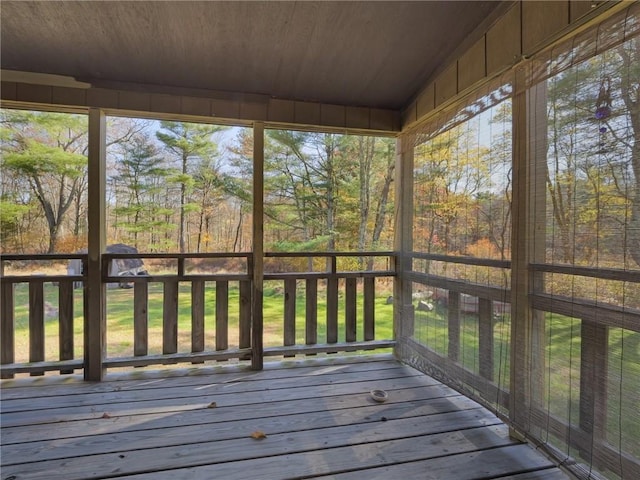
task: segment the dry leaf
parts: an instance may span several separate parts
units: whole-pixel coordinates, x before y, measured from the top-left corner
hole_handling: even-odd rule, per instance
[[[111,418],[111,416],[109,414],[105,412],[102,416],[101,418],[106,419]]]
[[[212,402],[206,407],[209,408],[217,408],[217,404],[216,402]]]
[[[257,430],[258,431],[254,431],[251,435],[252,438],[257,440],[267,438],[267,436],[264,432]]]

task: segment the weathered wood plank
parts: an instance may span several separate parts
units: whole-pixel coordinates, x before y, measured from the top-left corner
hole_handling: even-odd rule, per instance
[[[136,282],[134,285],[134,356],[144,356],[148,354],[148,282]]]
[[[396,343],[394,340],[375,340],[371,341],[339,342],[328,344],[304,345],[300,345],[285,347],[268,347],[264,349],[264,357],[272,356],[293,355],[314,355],[320,353],[353,352],[360,351],[374,350],[394,347]]]
[[[254,428],[261,429],[259,423],[246,430],[243,437],[226,441],[198,442],[182,445],[139,450],[121,455],[110,453],[4,466],[3,476],[19,475],[20,480],[51,479],[54,471],[67,480],[83,480],[103,477],[105,472],[113,472],[115,464],[120,475],[152,472],[158,474],[164,471],[204,464],[209,469],[207,478],[226,478],[219,469],[229,468],[229,462],[262,459],[260,468],[246,470],[235,467],[232,471],[255,472],[255,478],[282,478],[344,471],[346,466],[354,467],[354,458],[360,458],[357,469],[368,467],[449,455],[462,452],[475,452],[484,448],[492,449],[513,444],[502,425],[494,426],[489,418],[479,416],[473,411],[439,415],[437,422],[432,416],[429,422],[417,422],[412,419],[322,428],[323,445],[319,448],[317,430],[271,434],[263,441],[256,442],[249,437]],[[507,457],[512,464],[512,469],[532,464],[535,457],[542,465],[541,456],[523,444],[517,461]],[[326,449],[331,449],[331,460],[319,462],[295,461],[274,462],[272,456],[305,453],[304,457],[327,458]],[[452,426],[459,426],[460,432],[451,432]],[[546,459],[543,465],[547,466],[551,463]],[[454,478],[466,478],[462,475]]]
[[[499,421],[476,404],[454,397],[456,402],[440,399],[430,402],[394,404],[382,411],[376,404],[340,410],[300,413],[282,411],[282,415],[261,419],[258,414],[222,423],[216,420],[216,415],[200,416],[200,424],[189,418],[184,419],[189,424],[175,425],[164,425],[164,421],[155,422],[152,429],[141,426],[134,430],[96,435],[84,434],[75,438],[70,438],[61,445],[50,445],[50,440],[43,440],[3,445],[3,466],[32,462],[66,458],[72,456],[85,456],[191,444],[195,439],[199,443],[238,439],[246,437],[246,432],[252,432],[257,420],[262,430],[272,435],[323,429],[329,426],[348,427],[358,425],[363,429],[377,426],[383,417],[395,421],[394,430],[408,436],[412,433],[423,433],[424,427],[421,423],[430,423],[432,428],[437,424],[441,428],[447,423],[462,427],[495,425]],[[161,427],[162,435],[157,434]]]
[[[366,478],[373,467],[382,467],[430,458],[436,459],[444,455],[448,462],[451,455],[478,451],[478,444],[494,450],[498,447],[512,445],[500,427],[482,427],[463,432],[429,434],[408,438],[383,440],[387,435],[372,434],[381,441],[362,444],[358,443],[335,446],[336,441],[345,441],[341,438],[326,437],[326,443],[322,442],[320,449],[317,438],[313,449],[302,450],[306,445],[296,444],[284,449],[276,459],[267,454],[273,442],[261,442],[255,449],[251,449],[257,458],[235,462],[230,464],[208,464],[196,467],[135,475],[131,479],[155,478],[164,479],[188,479],[233,478],[234,472],[243,471],[243,478],[256,479],[308,478],[320,475],[334,475],[338,472],[355,470],[353,478],[363,479],[362,469],[366,469]],[[427,468],[412,476],[392,475],[398,478],[421,478],[425,471],[431,471]],[[465,477],[433,477],[444,480]],[[359,436],[360,441],[372,438]],[[504,453],[517,455],[519,451]],[[273,440],[280,440],[275,435]]]
[[[44,341],[45,337],[44,326],[44,282],[29,282],[29,362],[36,362],[44,361]],[[43,375],[39,371],[30,375]]]
[[[305,321],[305,341],[306,345],[315,345],[317,342],[317,279],[306,279],[305,298],[305,308],[306,312]]]
[[[296,341],[295,322],[296,324],[296,280],[289,278],[284,281],[284,317],[283,340],[283,345],[288,346],[295,345]]]
[[[358,393],[366,400],[373,385],[386,391],[405,390],[403,401],[408,401],[415,395],[431,394],[435,396],[453,395],[455,393],[438,383],[430,383],[417,377],[401,379],[387,379],[360,381],[330,385],[312,385],[301,388],[291,387],[283,389],[251,391],[251,395],[241,396],[227,388],[222,392],[214,393],[207,390],[200,390],[186,397],[179,393],[174,393],[174,397],[169,397],[131,402],[126,401],[89,404],[77,406],[24,411],[8,411],[2,413],[2,423],[4,427],[42,423],[63,422],[75,420],[99,418],[106,412],[112,417],[118,417],[163,412],[183,412],[204,408],[214,401],[222,405],[251,405],[263,412],[265,405],[274,402],[304,399],[315,402],[328,397]],[[418,393],[422,389],[430,392]]]
[[[191,282],[191,352],[203,352],[205,345],[205,282],[202,280],[195,280]]]
[[[355,278],[350,278],[345,280],[345,340],[348,342],[355,342],[357,338],[357,306],[356,301],[357,297],[356,292],[357,282]]]
[[[2,282],[0,289],[1,295],[0,318],[0,343],[1,347],[0,352],[0,364],[12,364],[15,359],[14,313],[14,283]],[[13,377],[13,375],[3,372],[0,377],[4,379]]]
[[[228,339],[229,331],[228,327],[229,321],[229,285],[227,281],[216,281],[216,332],[215,336],[216,340],[216,350],[219,351],[228,349]]]
[[[58,425],[53,430],[49,424],[39,424],[15,427],[7,427],[3,429],[2,443],[3,447],[13,444],[39,443],[57,439],[84,438],[99,435],[132,433],[139,436],[148,430],[147,425],[153,425],[152,433],[158,429],[176,429],[202,425],[217,429],[227,424],[259,418],[262,422],[277,421],[284,415],[310,415],[317,419],[319,426],[326,415],[335,418],[335,425],[341,425],[356,421],[365,422],[370,420],[379,421],[382,414],[389,419],[403,418],[474,409],[480,405],[456,392],[449,392],[450,396],[441,396],[433,388],[420,390],[400,390],[381,410],[380,405],[367,402],[363,403],[361,393],[326,398],[321,404],[302,399],[280,402],[267,406],[264,411],[255,409],[247,410],[246,405],[224,405],[212,415],[210,409],[196,409],[176,415],[168,415],[164,412],[130,416],[126,425],[121,422],[125,419],[119,417],[111,419],[85,419],[73,420]],[[102,454],[108,451],[104,443]]]
[[[375,340],[375,278],[364,278],[364,340],[366,341]]]
[[[168,354],[177,353],[177,348],[178,322],[177,320],[178,312],[178,281],[168,280],[164,282],[163,303],[163,353]]]
[[[414,461],[367,470],[367,479],[412,478],[424,478],[425,471],[429,473],[429,478],[441,480],[457,480],[467,478],[492,478],[496,476],[533,469],[547,469],[553,466],[551,461],[542,456],[526,445],[507,445],[494,448],[466,453],[460,453],[445,457]],[[362,473],[357,471],[333,475],[330,478],[344,480],[361,478]],[[478,475],[480,469],[482,477]]]
[[[551,468],[542,469],[538,471],[522,473],[513,475],[501,476],[494,480],[568,480],[571,478],[556,467],[549,467]]]
[[[58,311],[59,315],[59,360],[72,360],[74,357],[74,317],[73,280],[59,281],[59,307]],[[62,374],[73,374],[73,369],[64,369],[59,372]]]
[[[359,356],[323,356],[292,362],[270,361],[265,363],[264,372],[254,372],[245,364],[212,364],[204,366],[178,365],[170,369],[153,369],[137,370],[134,377],[127,371],[110,371],[105,382],[97,383],[84,382],[79,376],[70,377],[50,376],[37,379],[19,378],[2,382],[3,398],[29,398],[45,394],[33,394],[33,388],[62,395],[69,392],[70,387],[77,393],[87,391],[95,392],[116,391],[125,388],[157,388],[156,382],[149,382],[153,380],[163,382],[184,382],[185,386],[201,382],[207,385],[210,381],[209,376],[213,375],[221,381],[232,379],[239,375],[248,381],[272,378],[330,374],[333,370],[337,373],[348,373],[352,371],[365,371],[379,369],[405,368],[411,370],[416,370],[408,365],[399,364],[392,354],[384,353],[373,353]]]
[[[251,281],[239,281],[239,288],[239,348],[250,348],[251,344]]]
[[[2,400],[62,395],[88,393],[99,393],[134,389],[138,390],[162,388],[168,383],[173,387],[194,387],[211,384],[212,380],[217,384],[229,383],[241,379],[244,384],[249,384],[254,381],[273,380],[284,378],[299,378],[307,376],[322,377],[368,371],[401,370],[405,376],[409,373],[419,373],[413,368],[399,363],[386,354],[352,357],[327,357],[305,360],[303,364],[296,363],[268,362],[262,371],[248,370],[246,366],[220,365],[193,368],[189,366],[184,368],[175,367],[170,370],[137,371],[134,380],[129,373],[109,373],[106,383],[86,383],[77,378],[52,376],[38,379],[37,383],[31,379],[18,379],[2,384]]]
[[[79,408],[86,406],[106,405],[115,409],[120,402],[129,402],[134,395],[136,402],[146,401],[152,403],[159,400],[181,398],[186,403],[192,402],[188,398],[196,398],[195,403],[200,402],[199,397],[210,395],[257,392],[267,389],[275,391],[280,390],[282,399],[286,399],[289,395],[307,397],[312,394],[299,389],[323,386],[326,382],[326,377],[310,375],[300,378],[270,378],[248,382],[243,381],[215,383],[209,383],[205,393],[199,388],[189,388],[183,382],[176,387],[166,385],[156,388],[140,389],[134,388],[124,391],[86,393],[81,396],[61,394],[63,395],[24,399],[3,399],[2,414],[27,410],[31,412],[41,409]],[[420,387],[439,383],[413,369],[407,370],[388,369],[363,371],[333,376],[333,385],[353,384],[366,393],[370,390],[361,382],[392,381],[396,388]]]

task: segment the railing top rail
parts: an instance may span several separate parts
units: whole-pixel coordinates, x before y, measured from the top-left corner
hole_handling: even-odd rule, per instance
[[[532,263],[530,266],[532,270],[540,272],[564,274],[596,278],[640,283],[640,270],[629,270],[613,268],[604,268],[577,266],[570,265],[550,264]]]
[[[483,266],[501,268],[511,268],[511,260],[501,260],[463,256],[456,256],[417,252],[412,252],[409,256],[416,259],[422,259],[469,265]]]
[[[390,251],[381,251],[377,252],[369,251],[365,251],[361,252],[265,252],[264,257],[291,257],[295,258],[300,257],[314,257],[323,258],[346,257],[387,257],[396,256],[398,252]]]
[[[54,253],[52,254],[0,254],[0,261],[29,261],[52,260],[87,259],[87,253]]]
[[[250,258],[253,254],[249,252],[241,252],[227,253],[219,252],[197,253],[117,253],[105,252],[102,257],[111,258],[117,258],[121,259],[134,258],[161,259],[188,259],[195,258],[193,259],[212,258]]]

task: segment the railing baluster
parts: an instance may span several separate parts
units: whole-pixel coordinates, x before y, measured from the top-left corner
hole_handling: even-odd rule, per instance
[[[492,381],[494,377],[494,363],[493,354],[494,348],[492,308],[492,301],[484,298],[478,298],[479,342],[479,374],[483,377]]]
[[[296,279],[289,278],[284,281],[284,323],[283,342],[284,346],[295,345],[296,341],[295,323],[296,321]]]
[[[59,360],[72,360],[74,357],[74,309],[73,284],[73,280],[64,280],[59,282]],[[75,371],[72,369],[61,369],[60,374],[71,374]]]
[[[14,283],[3,281],[1,287],[1,300],[2,302],[0,314],[0,327],[1,341],[0,364],[12,364],[15,360],[14,322]],[[13,374],[2,372],[0,378],[14,378]]]
[[[216,281],[216,350],[224,350],[228,349],[228,281]]]
[[[447,314],[448,320],[448,356],[451,361],[458,362],[460,357],[460,293],[455,291],[450,290],[448,293]]]
[[[29,362],[39,362],[44,361],[44,340],[45,336],[44,327],[44,281],[35,281],[29,283],[29,343],[30,347],[29,358]],[[29,375],[34,376],[43,375],[43,372],[33,372]]]
[[[364,280],[364,341],[370,341],[375,340],[375,277],[366,277]]]
[[[348,342],[352,342],[356,341],[357,335],[357,304],[356,300],[357,300],[356,290],[357,282],[356,278],[347,278],[345,288],[345,340]]]
[[[205,329],[204,325],[205,313],[205,280],[193,280],[191,287],[191,352],[200,352],[204,351],[205,341]]]
[[[580,429],[592,435],[594,447],[606,441],[607,416],[607,398],[608,370],[607,366],[608,350],[608,327],[591,321],[581,320],[581,350],[580,373],[580,392],[579,423]],[[581,456],[591,462],[594,452],[581,450]]]
[[[134,356],[144,356],[148,354],[148,282],[134,282]]]
[[[178,281],[173,279],[164,280],[163,309],[163,354],[171,354],[177,352],[178,298]]]
[[[314,278],[306,280],[306,296],[305,300],[306,304],[305,308],[306,312],[305,319],[305,341],[306,345],[313,345],[317,344],[317,279]]]
[[[284,346],[295,345],[295,328],[296,306],[296,279],[286,279],[284,283]]]
[[[239,288],[239,348],[249,348],[251,345],[251,281],[239,281]]]

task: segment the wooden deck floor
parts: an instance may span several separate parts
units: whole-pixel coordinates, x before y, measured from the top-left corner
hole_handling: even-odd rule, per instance
[[[4,381],[2,385],[2,439],[1,480],[126,478],[131,480],[332,478],[351,479],[534,479],[554,480],[568,478],[552,463],[529,446],[510,439],[504,426],[497,418],[457,392],[385,355],[268,363],[260,373],[236,366],[195,368],[110,375],[108,381],[97,384],[82,383],[77,377],[46,377]],[[370,389],[385,389],[390,397],[386,403],[376,404],[369,397]],[[267,438],[253,439],[251,433],[263,431]]]

